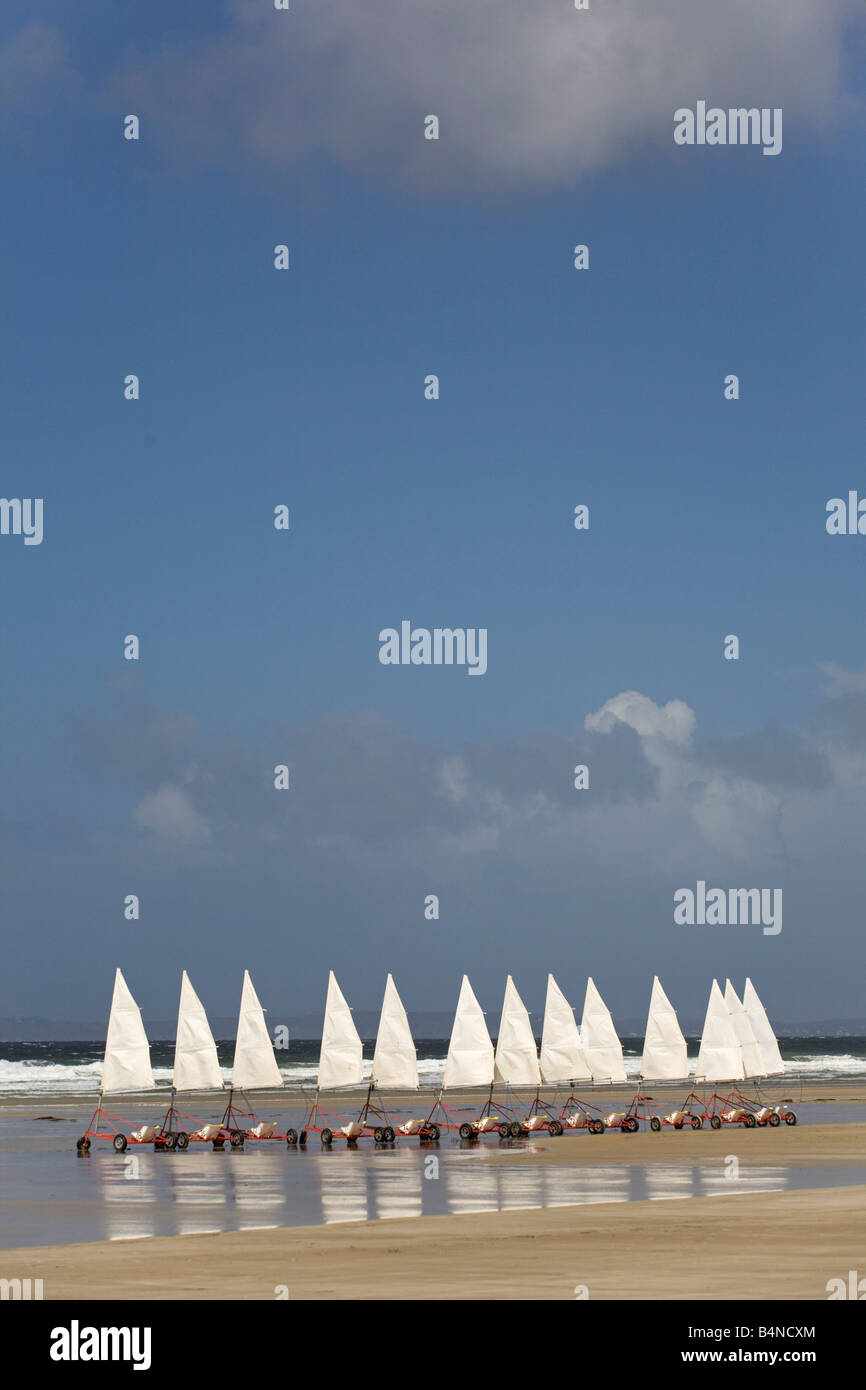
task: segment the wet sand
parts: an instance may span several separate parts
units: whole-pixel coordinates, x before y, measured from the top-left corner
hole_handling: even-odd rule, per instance
[[[721,1191],[718,1195],[541,1207],[186,1235],[10,1249],[0,1251],[0,1275],[43,1279],[45,1299],[273,1299],[284,1288],[291,1299],[574,1299],[576,1285],[586,1285],[591,1299],[826,1299],[826,1281],[866,1267],[866,1122],[803,1124],[771,1130],[734,1128],[593,1135],[581,1133],[506,1146],[485,1142],[477,1161],[490,1173],[508,1163],[542,1175],[548,1164],[575,1169],[645,1164],[663,1174],[692,1163],[717,1173],[733,1154],[744,1173],[769,1163],[781,1170],[819,1166],[852,1175],[855,1185],[829,1186],[787,1191]],[[213,1163],[243,1164],[244,1156],[207,1155]],[[831,1093],[851,1102],[850,1088],[836,1087]],[[62,1107],[40,1107],[36,1112],[60,1114]],[[295,1153],[297,1163],[323,1160]],[[279,1164],[287,1183],[293,1170]]]
[[[3,1267],[24,1277],[43,1278],[45,1299],[141,1299],[270,1300],[287,1294],[291,1300],[574,1300],[578,1286],[585,1286],[589,1299],[635,1299],[824,1300],[827,1281],[866,1267],[865,1185],[853,1188],[636,1203],[614,1206],[437,1217],[288,1230],[252,1231],[2,1252]]]

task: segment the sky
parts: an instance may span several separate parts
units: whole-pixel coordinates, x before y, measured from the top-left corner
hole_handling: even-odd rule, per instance
[[[390,970],[410,1012],[451,1008],[464,970],[494,1019],[510,972],[532,1012],[541,1012],[549,970],[578,1007],[591,973],[615,1016],[640,1016],[657,973],[681,1015],[701,1016],[712,976],[752,977],[771,1013],[792,1020],[865,1017],[862,850],[866,804],[866,655],[862,644],[864,537],[827,534],[827,500],[866,488],[862,458],[864,29],[862,7],[844,0],[593,2],[580,13],[563,0],[292,2],[280,12],[260,0],[137,7],[7,3],[0,30],[3,301],[3,497],[44,499],[43,543],[2,534],[0,893],[4,939],[0,1016],[101,1018],[119,964],[146,1017],[170,1017],[184,967],[212,1014],[232,1014],[247,967],[271,1016],[315,1013],[333,968],[354,1008],[375,1009]],[[698,103],[783,110],[783,149],[675,145],[674,111]],[[697,885],[783,890],[783,930],[676,924],[673,894]],[[487,629],[488,669],[380,664],[380,631],[412,625]],[[140,659],[123,659],[126,635],[139,637]],[[123,398],[127,374],[139,376],[140,399]],[[589,269],[574,269],[575,245],[589,246]],[[124,139],[126,115],[139,116],[139,140]],[[288,790],[274,788],[275,766],[290,767]],[[727,635],[739,636],[739,660],[724,659]],[[589,507],[589,529],[574,529],[576,505]],[[279,504],[290,508],[289,530],[273,528]],[[574,789],[576,765],[589,767],[589,788]]]

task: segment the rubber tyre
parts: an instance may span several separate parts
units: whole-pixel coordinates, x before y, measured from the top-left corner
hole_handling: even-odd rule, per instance
[[[306,1145],[308,1135],[305,1129],[300,1132],[298,1137],[298,1141],[299,1145]]]
[[[744,1118],[743,1122],[745,1127],[751,1129],[756,1128],[756,1121],[754,1115],[747,1113]]]
[[[636,1117],[631,1117],[630,1122],[629,1128],[632,1133],[637,1133],[639,1130],[639,1122]]]
[[[244,1147],[244,1136],[242,1132],[238,1130],[232,1130],[230,1137],[231,1147],[234,1149],[239,1149]]]
[[[520,1123],[515,1121],[510,1124],[509,1131],[511,1138],[517,1139],[522,1137],[523,1133],[523,1129]]]
[[[554,1137],[560,1137],[564,1131],[564,1127],[560,1121],[554,1118],[549,1125],[549,1133]]]
[[[474,1135],[473,1127],[468,1123],[462,1123],[459,1128],[459,1137],[464,1140],[471,1139]]]
[[[432,1123],[427,1126],[427,1137],[432,1141],[438,1141],[440,1138],[440,1127],[434,1123]]]
[[[390,1144],[395,1142],[396,1136],[394,1129],[389,1125],[384,1128],[383,1139],[386,1144]]]
[[[778,1127],[781,1122],[779,1115],[772,1111],[767,1120],[770,1127]]]
[[[126,1136],[119,1134],[114,1136],[113,1141],[112,1141],[114,1150],[119,1153],[125,1152],[128,1146],[128,1142]]]
[[[164,1136],[164,1148],[169,1151],[174,1151],[177,1146],[177,1133],[171,1132]]]
[[[224,1152],[224,1141],[216,1138],[213,1142],[213,1152]]]
[[[79,1153],[88,1152],[91,1146],[91,1142],[88,1136],[84,1135],[76,1142],[76,1148]]]
[[[673,1127],[677,1130],[682,1130],[683,1126],[683,1121],[675,1121]]]
[[[722,1119],[717,1115],[713,1115],[710,1120],[711,1129],[718,1130],[722,1128]]]
[[[604,1123],[600,1120],[590,1121],[589,1128],[591,1133],[600,1134],[604,1132]]]
[[[298,1133],[291,1127],[286,1134],[286,1138],[287,1146],[295,1146],[298,1142]]]
[[[321,1142],[323,1146],[331,1146],[333,1139],[333,1132],[327,1127],[321,1130],[320,1136]]]
[[[661,1120],[657,1116],[653,1116],[650,1121],[650,1127],[653,1132],[659,1132],[662,1127]]]
[[[797,1115],[793,1112],[786,1112],[784,1117],[785,1123],[792,1126],[797,1124]]]
[[[379,1143],[383,1142],[385,1130],[381,1127],[376,1127],[373,1135],[375,1142]]]
[[[702,1118],[699,1116],[690,1116],[691,1129],[698,1130],[702,1128],[703,1122]]]

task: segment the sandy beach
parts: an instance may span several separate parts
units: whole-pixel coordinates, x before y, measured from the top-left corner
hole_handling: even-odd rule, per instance
[[[44,1299],[158,1299],[269,1300],[280,1296],[304,1300],[575,1299],[575,1289],[585,1287],[591,1299],[826,1299],[827,1281],[866,1267],[866,1122],[832,1123],[834,1106],[855,1106],[866,1100],[866,1085],[839,1083],[809,1087],[809,1101],[824,1100],[819,1121],[770,1131],[735,1129],[541,1138],[513,1147],[484,1144],[474,1170],[491,1175],[520,1166],[530,1180],[557,1171],[617,1173],[625,1166],[665,1175],[692,1170],[721,1176],[732,1155],[737,1158],[744,1185],[684,1199],[631,1200],[357,1221],[55,1245],[13,1246],[0,1251],[0,1273],[44,1280]],[[82,1107],[67,1101],[3,1105],[4,1145],[14,1142],[15,1117],[54,1115],[59,1123],[42,1122],[67,1143]],[[748,1176],[767,1167],[782,1176],[822,1172],[822,1185],[803,1190],[746,1192]],[[296,1170],[280,1151],[280,1183],[291,1184]],[[244,1156],[202,1155],[210,1164],[243,1164]],[[313,1155],[294,1155],[296,1163],[322,1162]],[[376,1165],[376,1153],[363,1160]]]
[[[737,1196],[608,1206],[348,1224],[333,1227],[264,1231],[3,1251],[3,1266],[44,1281],[45,1299],[141,1299],[270,1300],[286,1289],[293,1300],[575,1299],[577,1286],[585,1286],[590,1299],[642,1299],[825,1300],[827,1281],[866,1265],[865,1185],[842,1190]]]

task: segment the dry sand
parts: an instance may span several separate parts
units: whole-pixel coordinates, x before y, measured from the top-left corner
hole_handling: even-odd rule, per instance
[[[866,1269],[866,1186],[567,1207],[344,1224],[1,1251],[3,1268],[44,1281],[45,1299],[274,1299],[281,1287],[295,1300],[574,1299],[576,1286],[586,1286],[590,1299],[826,1299],[826,1281]],[[734,1130],[603,1136],[576,1135],[526,1151],[519,1162],[588,1164],[629,1162],[721,1161],[734,1152],[742,1164],[847,1166],[866,1163],[866,1124],[786,1126],[774,1131]],[[492,1148],[488,1161],[516,1160]]]

